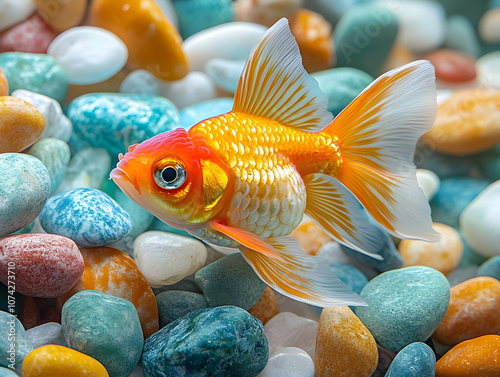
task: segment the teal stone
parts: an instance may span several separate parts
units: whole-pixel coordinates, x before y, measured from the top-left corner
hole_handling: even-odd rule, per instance
[[[0,366],[14,369],[17,373],[21,373],[21,366],[24,359],[33,349],[32,345],[21,322],[13,315],[0,310]]]
[[[35,221],[33,221],[21,229],[17,231],[12,233],[13,234],[23,234],[30,233],[32,230],[35,224]]]
[[[321,90],[328,96],[328,109],[335,117],[360,94],[374,79],[367,73],[355,68],[344,67],[342,68],[335,68],[313,73],[311,76],[317,80]]]
[[[19,375],[13,371],[14,370],[8,368],[0,367],[0,377],[19,377]]]
[[[178,229],[167,224],[155,217],[152,223],[147,230],[150,231],[156,230],[157,231],[162,231],[168,233],[176,234],[187,237],[191,238],[195,238],[195,237],[183,230]]]
[[[336,67],[350,67],[362,70],[374,77],[379,75],[382,66],[392,48],[398,32],[399,23],[396,15],[383,6],[375,4],[360,4],[352,7],[344,14],[336,26],[333,33],[333,40],[336,52],[337,63]]]
[[[193,279],[194,279],[194,275],[190,275],[183,279],[178,282],[171,285],[164,285],[158,288],[152,287],[153,293],[157,296],[161,293],[174,290],[175,291],[184,291],[204,294],[200,288]]]
[[[445,47],[459,51],[474,57],[476,58],[480,56],[481,52],[481,46],[477,32],[467,18],[461,15],[456,15],[449,18],[447,25],[445,42],[444,43]]]
[[[484,263],[479,266],[478,273],[477,271],[478,276],[487,276],[492,277],[498,280],[500,280],[500,255],[489,258]]]
[[[188,314],[167,325],[152,335],[145,341],[142,359],[142,366],[146,377],[177,377],[192,376],[201,377],[222,376],[255,377],[266,365],[268,358],[268,342],[265,336],[262,323],[257,319],[244,310],[233,306],[225,306],[200,310]]]
[[[250,309],[261,297],[265,289],[266,285],[256,274],[240,253],[236,253],[224,257],[202,268],[195,273],[195,281],[202,290],[210,306],[215,306],[232,305],[240,307],[246,310]]]
[[[171,290],[163,292],[156,296],[158,308],[160,329],[165,326],[183,316],[192,312],[207,308],[209,307],[205,297],[201,294],[192,292]]]
[[[474,1],[466,0],[436,0],[443,5],[446,12],[448,16],[461,15],[467,18],[474,28],[477,28],[480,19],[483,14],[487,11],[489,4],[490,0],[478,0]]]
[[[458,228],[460,215],[466,206],[482,191],[491,183],[489,180],[467,177],[442,179],[438,192],[437,192],[430,203],[432,211],[432,217],[433,221],[443,223]]]
[[[182,128],[188,129],[195,124],[205,119],[226,113],[232,110],[233,106],[233,98],[219,98],[201,102],[184,108],[180,110],[180,118],[179,123]]]
[[[373,335],[379,345],[397,353],[412,342],[423,342],[429,338],[442,320],[448,308],[450,295],[450,286],[445,276],[432,268],[420,266],[414,266],[388,271],[377,276],[367,283],[360,293],[361,297],[367,302],[368,306],[359,306],[355,308],[355,312],[358,317]]]
[[[63,306],[61,316],[61,322],[65,339],[69,347],[88,355],[101,362],[108,372],[110,377],[125,377],[130,375],[140,359],[143,347],[143,334],[136,308],[130,301],[91,290],[84,290],[73,295]]]
[[[410,344],[401,350],[396,356],[392,362],[385,376],[386,377],[434,377],[435,375],[436,357],[432,349],[427,344],[420,342],[416,342]]]
[[[59,186],[62,181],[71,157],[69,146],[62,140],[55,138],[46,138],[38,141],[32,146],[28,152],[31,155],[39,159],[46,167],[50,176],[51,186],[51,193],[53,193]]]
[[[124,193],[120,189],[116,187],[115,192],[114,198],[120,206],[130,217],[132,226],[130,231],[127,236],[132,238],[136,238],[139,235],[146,231],[152,223],[155,218],[153,215],[138,205],[134,202]],[[112,182],[110,179],[108,182]]]
[[[42,228],[48,233],[61,235],[71,239],[79,246],[88,247],[99,247],[119,240],[127,235],[131,228],[131,221],[129,216],[114,200],[99,190],[84,188],[64,192],[49,199],[39,217]]]
[[[185,39],[198,32],[223,23],[233,21],[234,13],[231,0],[213,0],[209,1],[203,0],[175,0],[173,3],[178,19],[180,32],[182,38]]]
[[[354,292],[359,294],[364,286],[368,283],[368,280],[364,274],[357,268],[353,266],[343,263],[330,263],[329,266],[332,273],[336,276],[344,283],[350,287]]]
[[[12,233],[21,229],[31,223],[39,214],[42,210],[48,198],[50,191],[50,176],[48,171],[44,164],[36,158],[25,154],[13,153],[4,153],[0,155],[0,171],[2,175],[2,179],[0,179],[0,237]]]
[[[6,52],[0,54],[0,66],[7,78],[9,85],[9,94],[15,90],[20,89],[24,89],[51,97],[61,103],[66,96],[68,89],[68,83],[66,75],[63,69],[52,56],[45,54],[41,54],[17,52]]]
[[[462,255],[459,264],[456,268],[463,268],[471,266],[477,266],[481,264],[486,261],[487,257],[483,256],[484,255],[479,254],[470,247],[467,243],[465,239],[461,230],[458,227],[457,230],[461,238],[463,244]]]
[[[94,93],[81,96],[73,100],[67,110],[67,116],[72,121],[75,135],[83,142],[94,148],[105,148],[112,156],[121,153],[125,153],[130,145],[139,143],[160,133],[172,130],[179,126],[179,112],[173,103],[164,97],[149,95],[141,95],[106,93]]]
[[[475,155],[474,160],[478,169],[483,176],[488,179],[495,180],[500,179],[500,146],[497,145],[496,147],[492,148],[487,151]]]
[[[442,179],[460,176],[466,176],[474,169],[474,162],[472,157],[451,156],[435,152],[432,146],[420,145],[417,148],[414,161],[417,167],[433,171],[436,174]]]

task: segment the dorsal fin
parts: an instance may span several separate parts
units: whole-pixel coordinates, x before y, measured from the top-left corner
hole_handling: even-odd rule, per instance
[[[318,131],[332,120],[332,115],[326,110],[328,101],[326,96],[320,89],[316,80],[309,76],[302,65],[302,60],[297,43],[291,33],[286,19],[282,18],[267,31],[252,51],[241,75],[235,95],[233,111],[259,116],[274,120],[284,125],[306,131]]]

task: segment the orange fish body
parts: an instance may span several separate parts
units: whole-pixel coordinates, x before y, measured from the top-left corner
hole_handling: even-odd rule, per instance
[[[432,126],[436,110],[434,71],[429,62],[415,62],[384,74],[366,89],[333,121],[326,110],[327,100],[315,81],[303,69],[297,45],[290,32],[286,20],[282,19],[267,32],[251,53],[239,82],[232,111],[200,122],[187,131],[180,129],[164,133],[131,147],[112,172],[111,177],[130,198],[165,222],[212,244],[238,248],[260,278],[277,291],[301,301],[319,306],[364,305],[363,301],[330,272],[327,261],[303,253],[296,241],[286,236],[296,228],[305,213],[339,242],[377,258],[378,243],[377,230],[359,204],[386,230],[397,237],[433,240],[437,235],[431,227],[430,210],[423,192],[418,187],[412,160],[417,139]]]

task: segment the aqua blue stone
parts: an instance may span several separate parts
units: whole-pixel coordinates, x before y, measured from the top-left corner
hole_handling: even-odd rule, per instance
[[[71,157],[69,146],[62,140],[55,138],[46,138],[38,141],[32,146],[28,152],[31,155],[41,160],[49,172],[51,184],[51,193],[53,193],[59,186],[62,181]]]
[[[385,7],[377,4],[367,3],[369,4],[360,4],[352,6],[341,18],[334,29],[333,36],[333,41],[335,48],[337,61],[336,67],[350,67],[362,70],[374,77],[377,77],[383,64],[392,48],[398,32],[399,24],[396,15]]]
[[[472,24],[470,22],[465,16],[459,15],[455,15],[450,17],[447,24],[445,44],[445,47],[456,50],[477,58],[481,53],[481,48],[478,35]]]
[[[354,68],[344,67],[342,68],[335,68],[313,73],[311,76],[317,80],[321,90],[328,96],[328,106],[327,110],[331,112],[335,116],[337,115],[369,85],[374,80],[371,76],[365,72]]]
[[[436,0],[443,5],[448,16],[461,15],[467,18],[476,29],[477,27],[481,16],[487,11],[490,0],[478,0],[474,1],[466,0]]]
[[[45,54],[41,54],[17,52],[0,53],[0,66],[9,81],[9,94],[18,89],[25,89],[34,92],[46,95],[60,102],[65,99],[68,88],[68,84],[65,72],[52,56]]]
[[[7,367],[12,366],[17,373],[21,373],[21,366],[24,359],[33,349],[32,345],[21,322],[13,315],[3,311],[0,311],[0,366]]]
[[[477,167],[483,176],[487,178],[492,180],[496,180],[500,179],[500,146],[495,146],[497,147],[492,148],[487,151],[478,154],[474,156],[474,159]]]
[[[489,258],[484,263],[479,266],[478,273],[477,271],[478,276],[487,276],[492,277],[498,280],[500,280],[500,255]]]
[[[188,314],[167,325],[152,335],[145,341],[142,359],[142,366],[146,377],[176,377],[193,376],[200,377],[223,376],[254,377],[265,367],[268,359],[268,344],[261,322],[244,310],[233,306],[225,306],[200,310]]]
[[[8,368],[0,367],[0,377],[19,377],[19,375],[13,371],[14,370]]]
[[[140,95],[109,93],[94,93],[81,96],[73,100],[67,109],[67,116],[72,121],[75,135],[83,142],[94,148],[106,148],[110,154],[115,155],[126,152],[130,145],[139,143],[160,133],[172,130],[179,126],[179,112],[173,103],[164,97],[148,95]]]
[[[165,326],[183,316],[192,312],[207,308],[209,307],[204,295],[198,293],[183,291],[172,290],[163,292],[156,296],[158,308],[160,329]]]
[[[474,163],[473,158],[468,156],[466,157],[446,155],[436,152],[431,146],[419,145],[415,153],[415,157],[414,161],[417,167],[430,170],[439,176],[440,179],[461,176],[467,176],[474,167]]]
[[[256,274],[240,253],[236,253],[221,258],[197,271],[195,274],[195,281],[202,290],[210,306],[234,305],[242,308],[248,310],[257,302],[264,292],[266,285]]]
[[[203,0],[175,0],[173,4],[176,11],[179,23],[180,33],[183,39],[185,39],[194,34],[205,29],[227,22],[233,21],[234,13],[231,0],[213,0],[209,1]]]
[[[19,230],[31,223],[39,214],[42,210],[48,198],[50,191],[50,177],[46,167],[40,160],[30,155],[15,153],[4,153],[0,155],[0,170],[2,177],[0,180],[0,237]]]
[[[416,342],[410,344],[401,350],[396,356],[392,362],[385,376],[386,377],[434,377],[435,375],[436,357],[432,349],[427,344],[420,342]]]
[[[116,187],[114,194],[114,198],[120,206],[130,217],[132,226],[130,232],[128,233],[128,237],[135,238],[139,235],[146,231],[152,223],[155,218],[153,215],[138,205],[134,202],[124,193],[120,189]],[[110,179],[106,182],[112,182]]]
[[[95,189],[81,188],[64,192],[51,198],[47,203],[39,217],[41,225],[47,233],[58,234],[70,238],[79,246],[88,247],[102,246],[119,240],[128,234],[131,228],[131,221],[129,215],[112,199],[104,193]]]
[[[183,108],[180,112],[180,118],[179,123],[182,128],[188,129],[195,124],[205,119],[222,114],[226,113],[232,110],[233,104],[233,98],[218,98],[216,99],[210,100],[202,102]]]
[[[143,334],[136,308],[131,302],[122,298],[111,296],[94,290],[84,290],[73,295],[63,306],[61,316],[61,323],[66,341],[68,346],[92,357],[102,363],[111,377],[125,377],[130,375],[140,359],[143,347]]]
[[[359,295],[367,302],[368,306],[359,306],[355,308],[355,313],[372,334],[379,345],[397,353],[412,342],[423,342],[429,338],[442,320],[447,310],[450,296],[450,286],[445,276],[441,273],[431,268],[420,266],[415,266],[387,271],[377,276],[367,283]]]
[[[458,228],[460,215],[465,207],[483,190],[492,182],[488,180],[466,177],[456,177],[442,180],[438,191],[430,202],[432,211],[432,217],[433,221],[443,223]]]
[[[368,280],[364,274],[357,268],[353,266],[347,264],[341,263],[330,263],[329,267],[332,273],[336,276],[343,282],[351,288],[354,292],[359,294],[364,286],[368,283]]]

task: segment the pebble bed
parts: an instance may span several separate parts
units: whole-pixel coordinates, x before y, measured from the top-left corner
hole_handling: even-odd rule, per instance
[[[327,0],[71,0],[0,0],[0,376],[123,377],[159,376],[300,377],[354,376],[419,377],[500,377],[500,57],[500,0],[331,1]],[[281,17],[287,17],[303,58],[303,64],[329,98],[328,109],[335,116],[382,72],[418,59],[428,59],[435,66],[439,105],[434,126],[419,140],[415,156],[418,182],[430,202],[434,229],[442,236],[436,243],[396,239],[379,229],[381,262],[338,244],[306,218],[292,234],[307,253],[325,258],[334,273],[368,302],[366,307],[319,308],[300,303],[272,291],[257,276],[239,253],[220,253],[183,232],[166,225],[132,202],[108,177],[111,169],[130,145],[178,127],[187,128],[204,119],[231,110],[235,89],[246,58],[263,33]]]

